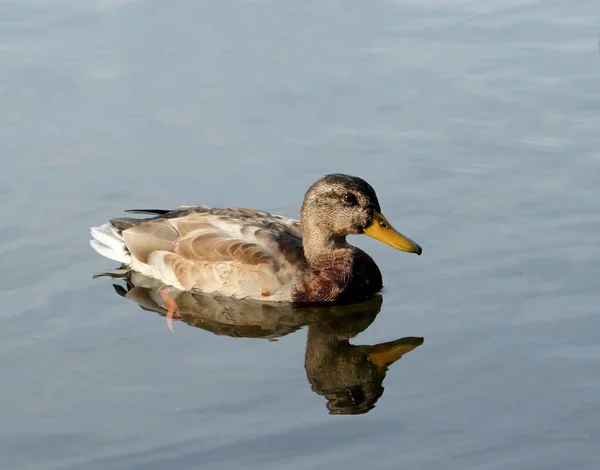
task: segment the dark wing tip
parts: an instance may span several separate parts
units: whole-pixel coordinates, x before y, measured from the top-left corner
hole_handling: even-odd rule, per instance
[[[129,209],[131,210],[126,210],[123,212],[130,213],[141,214],[162,215],[163,215],[173,211],[170,210],[156,209]]]

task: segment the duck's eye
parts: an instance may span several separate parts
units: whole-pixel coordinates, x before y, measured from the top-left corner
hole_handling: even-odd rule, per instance
[[[345,204],[350,205],[356,205],[358,202],[356,196],[352,193],[347,193],[343,196],[343,200]]]

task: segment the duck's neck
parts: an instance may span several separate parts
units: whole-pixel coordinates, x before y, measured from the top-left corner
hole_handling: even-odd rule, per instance
[[[310,222],[306,223],[302,222],[302,233],[304,253],[309,268],[294,287],[294,300],[299,303],[342,301],[358,301],[370,296],[379,291],[382,286],[381,273],[371,258],[361,250],[347,243],[344,236],[334,237],[320,226],[311,226]]]
[[[333,260],[342,258],[348,255],[351,251],[353,247],[347,243],[345,236],[336,236],[323,230],[318,227],[311,226],[310,222],[302,225],[302,240],[305,258],[311,267],[316,268],[327,264]]]

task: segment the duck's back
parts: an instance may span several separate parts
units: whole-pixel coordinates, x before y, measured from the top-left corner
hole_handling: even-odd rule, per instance
[[[251,209],[228,209],[200,207],[184,207],[173,211],[134,211],[140,213],[159,214],[152,218],[143,220],[127,218],[112,219],[110,223],[92,230],[92,246],[103,255],[127,264],[134,270],[181,289],[273,301],[292,301],[292,289],[294,282],[301,273],[305,264],[303,253],[299,221]]]

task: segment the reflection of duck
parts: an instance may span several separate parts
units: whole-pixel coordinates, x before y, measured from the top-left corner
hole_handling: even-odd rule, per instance
[[[421,247],[395,230],[382,214],[376,194],[372,187],[362,179],[342,174],[332,174],[322,178],[312,185],[306,193],[301,211],[301,222],[253,209],[213,209],[205,207],[182,207],[176,210],[135,210],[130,212],[151,214],[155,217],[142,220],[130,218],[117,218],[99,227],[92,228],[91,246],[102,255],[125,264],[132,269],[180,290],[211,293],[240,298],[301,303],[354,302],[370,297],[382,289],[382,278],[378,267],[368,254],[346,242],[346,235],[366,234],[402,251],[421,254]]]
[[[381,295],[355,306],[347,306],[348,312],[321,322],[316,322],[309,325],[305,361],[307,376],[314,392],[325,397],[328,401],[327,407],[332,414],[362,414],[371,410],[384,391],[382,383],[390,366],[408,352],[423,344],[423,337],[407,337],[372,346],[368,345],[357,346],[350,344],[349,340],[370,326],[379,312],[382,301]]]
[[[372,409],[384,390],[382,384],[388,368],[405,354],[423,343],[423,337],[409,337],[371,346],[367,345],[353,346],[348,340],[369,327],[381,309],[382,297],[378,295],[360,304],[310,308],[296,308],[287,303],[269,304],[253,301],[180,292],[173,300],[180,320],[192,326],[204,329],[218,335],[274,339],[291,333],[303,326],[308,326],[308,331],[305,360],[306,373],[314,391],[328,400],[328,408],[332,414],[358,414],[365,413]],[[142,308],[167,316],[171,310],[161,294],[161,282],[132,272],[121,275],[111,275],[126,280],[126,287],[115,285],[116,291],[121,295],[139,304]]]
[[[130,271],[109,276],[126,280],[126,287],[114,285],[118,294],[140,305],[143,309],[156,312],[165,317],[170,324],[172,319],[183,321],[189,325],[209,331],[215,334],[236,337],[275,339],[293,332],[306,324],[306,320],[296,313],[296,309],[286,303],[263,303],[256,301],[213,296],[182,291],[173,291],[168,299],[162,293],[162,283],[135,272]]]

